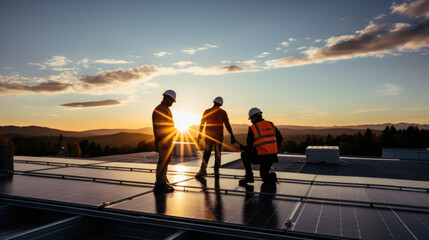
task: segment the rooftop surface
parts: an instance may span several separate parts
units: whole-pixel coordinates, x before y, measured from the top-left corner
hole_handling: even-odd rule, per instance
[[[87,160],[64,158],[14,156],[15,175],[2,174],[0,184],[0,201],[1,207],[0,238],[47,234],[53,226],[59,229],[74,229],[70,235],[77,239],[143,239],[181,239],[202,236],[214,239],[295,239],[318,238],[387,239],[425,239],[429,234],[429,185],[427,173],[429,163],[391,159],[341,157],[340,165],[306,164],[304,156],[300,155],[279,154],[281,161],[273,166],[280,182],[273,186],[263,184],[258,177],[254,184],[242,188],[237,182],[244,174],[239,159],[239,153],[223,153],[220,177],[215,177],[211,168],[205,182],[193,178],[201,162],[200,157],[174,158],[169,168],[168,178],[177,190],[173,193],[157,195],[152,192],[157,158],[157,153],[138,153],[136,154],[102,157]],[[17,211],[24,216],[48,216],[41,219],[36,217],[32,223],[21,219],[7,223],[8,213]],[[212,155],[209,166],[214,163]],[[254,176],[260,176],[256,170]]]

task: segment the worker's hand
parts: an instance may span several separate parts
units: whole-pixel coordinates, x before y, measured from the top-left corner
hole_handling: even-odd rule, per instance
[[[243,152],[245,150],[246,146],[240,144],[240,148]]]
[[[235,144],[236,142],[234,135],[231,135],[231,144]]]

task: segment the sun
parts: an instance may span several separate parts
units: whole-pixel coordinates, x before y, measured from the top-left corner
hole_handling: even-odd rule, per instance
[[[198,125],[200,120],[200,118],[198,115],[188,111],[182,110],[178,110],[173,112],[173,118],[175,126],[180,132],[184,132],[188,131],[189,127],[193,125]]]

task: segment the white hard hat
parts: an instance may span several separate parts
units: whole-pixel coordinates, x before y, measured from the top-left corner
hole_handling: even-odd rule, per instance
[[[219,96],[215,98],[213,102],[218,103],[218,104],[223,105],[223,98]]]
[[[166,90],[163,94],[164,96],[168,96],[171,97],[175,102],[176,100],[176,95],[175,91],[171,90]]]
[[[253,107],[255,108],[251,108],[249,111],[249,119],[254,115],[258,113],[262,114],[262,112],[259,108]]]

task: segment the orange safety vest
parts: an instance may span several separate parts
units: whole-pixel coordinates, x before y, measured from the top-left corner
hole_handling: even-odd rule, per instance
[[[254,147],[256,148],[258,155],[262,155],[275,154],[277,153],[277,140],[275,134],[276,134],[275,130],[274,125],[272,122],[263,120],[251,126],[255,139],[254,140]]]

